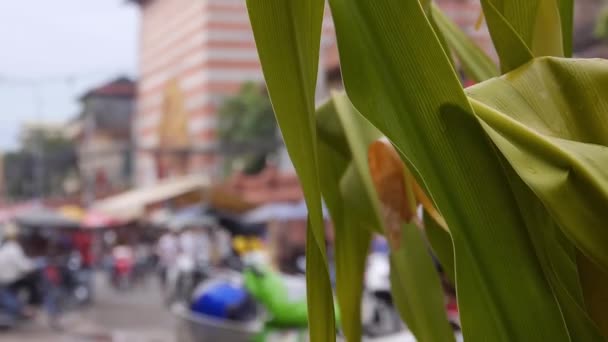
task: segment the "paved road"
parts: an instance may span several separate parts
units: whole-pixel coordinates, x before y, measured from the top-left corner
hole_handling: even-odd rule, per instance
[[[63,320],[64,332],[53,332],[45,322],[45,318],[42,314],[33,322],[29,322],[7,332],[0,332],[0,342],[14,342],[142,342],[174,342],[174,320],[162,304],[156,279],[152,279],[144,286],[140,286],[132,290],[118,292],[108,287],[103,274],[98,274],[96,281],[95,303],[86,310],[66,314]]]

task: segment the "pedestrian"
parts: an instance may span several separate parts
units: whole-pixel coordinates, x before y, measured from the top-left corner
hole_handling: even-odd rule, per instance
[[[156,253],[159,259],[159,273],[162,287],[164,288],[166,284],[167,278],[167,273],[170,268],[174,267],[176,259],[179,253],[178,229],[174,228],[168,230],[160,237],[156,247]]]
[[[18,234],[17,226],[12,223],[7,223],[4,227],[3,232],[4,239],[0,247],[0,306],[6,310],[13,318],[22,317],[29,318],[33,316],[33,312],[24,305],[18,298],[16,294],[13,290],[15,284],[26,278],[35,268],[34,262],[26,256],[21,246],[17,240]]]

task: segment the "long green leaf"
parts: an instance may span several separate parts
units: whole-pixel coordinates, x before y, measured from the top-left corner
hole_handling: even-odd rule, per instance
[[[454,251],[450,234],[442,228],[431,218],[425,210],[424,215],[424,225],[427,238],[446,275],[452,284],[455,284]]]
[[[571,24],[572,8],[560,0],[481,0],[484,11],[492,38],[501,62],[501,71],[507,72],[521,66],[533,57],[550,56],[563,56],[571,51],[571,39],[565,38],[562,31],[567,30],[566,34],[572,35]]]
[[[488,341],[541,340],[564,341],[569,339],[557,304],[543,275],[518,212],[516,203],[504,178],[493,148],[488,144],[460,87],[459,82],[418,3],[410,1],[331,0],[330,4],[336,27],[343,75],[347,92],[355,107],[388,137],[403,154],[412,170],[419,174],[450,227],[454,244],[458,295],[465,341]],[[543,316],[542,323],[536,319]]]
[[[573,47],[573,39],[574,9],[574,0],[558,0],[558,4],[561,22],[561,31],[562,31],[564,55],[566,57],[572,57]]]
[[[318,174],[315,119],[315,90],[319,56],[321,30],[325,3],[321,0],[297,1],[269,0],[247,0],[249,15],[271,101],[289,153],[303,188],[309,213],[309,228],[307,236],[307,273],[310,337],[314,341],[335,341],[335,327],[333,301],[327,299],[332,296],[325,253],[324,225],[321,207],[321,193]]]
[[[342,179],[340,188],[346,209],[343,213],[343,224],[335,227],[335,256],[337,281],[340,286],[338,290],[338,298],[342,298],[340,305],[344,319],[344,331],[348,341],[361,341],[361,300],[364,287],[364,278],[367,256],[373,232],[352,214],[352,208],[349,204],[348,198],[367,196],[349,185],[353,182],[346,182]],[[361,183],[361,176],[350,180]],[[341,289],[345,292],[340,293]]]
[[[558,5],[558,0],[487,0],[501,15],[510,25],[514,31],[533,52],[534,56],[538,57],[543,56],[563,56],[562,35],[562,28],[560,18],[560,9]],[[488,21],[491,30],[492,24]],[[487,9],[484,4],[484,11]]]
[[[458,27],[436,6],[432,6],[433,18],[440,32],[446,40],[449,47],[453,50],[461,64],[467,76],[479,83],[480,82],[499,75],[497,66],[485,52],[468,36]]]
[[[424,342],[443,341],[454,341],[454,336],[446,316],[444,298],[439,278],[428,250],[426,242],[420,229],[413,224],[405,224],[402,229],[401,247],[391,252],[391,286],[396,306],[408,324],[408,328],[414,333],[418,341]]]
[[[500,60],[501,72],[506,73],[530,61],[533,57],[533,53],[527,45],[525,41],[519,36],[517,31],[512,27],[510,22],[504,17],[491,0],[481,0],[481,2],[487,23],[495,48]]]
[[[336,336],[335,329],[334,307],[333,296],[331,290],[328,291],[329,280],[327,280],[328,285],[324,284],[327,271],[327,262],[323,255],[324,251],[315,242],[314,231],[310,223],[307,224],[307,234],[306,255],[307,297],[309,328],[309,336],[311,340],[326,341],[334,341]],[[320,310],[329,310],[324,313]]]
[[[357,341],[361,340],[362,329],[361,324],[361,302],[363,287],[363,280],[367,251],[370,242],[371,234],[369,230],[361,225],[361,220],[353,220],[346,202],[340,188],[340,182],[350,162],[350,150],[343,154],[344,150],[336,147],[342,145],[346,145],[346,142],[320,138],[318,143],[319,153],[319,163],[321,175],[321,185],[324,199],[333,221],[335,237],[336,290],[341,314],[343,331],[348,341]],[[319,109],[317,120],[319,127],[331,127],[332,118],[337,120],[332,101]],[[328,136],[334,136],[341,133],[337,132]]]
[[[560,17],[560,11],[558,7],[557,0],[538,0],[538,7],[536,11],[536,18],[533,20],[534,24],[534,33],[531,47],[535,57],[549,56],[564,57],[564,51],[562,33],[562,27]]]

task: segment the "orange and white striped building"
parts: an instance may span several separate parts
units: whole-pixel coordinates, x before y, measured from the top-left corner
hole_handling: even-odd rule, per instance
[[[244,82],[250,81],[263,82],[262,72],[246,10],[245,0],[134,0],[141,8],[139,71],[140,80],[137,91],[137,107],[133,129],[134,140],[138,149],[136,155],[136,183],[148,184],[171,174],[197,171],[208,172],[213,169],[217,156],[212,153],[187,153],[182,156],[177,169],[170,165],[163,166],[158,150],[171,144],[164,141],[163,125],[177,117],[186,122],[171,124],[185,129],[177,129],[169,134],[179,135],[180,144],[195,150],[212,150],[216,144],[216,111],[223,98],[236,93]],[[470,33],[479,13],[478,0],[443,0],[439,2],[462,27]],[[321,57],[323,67],[327,70],[338,66],[333,26],[328,10],[324,24]],[[487,38],[487,32],[482,32],[480,42]]]

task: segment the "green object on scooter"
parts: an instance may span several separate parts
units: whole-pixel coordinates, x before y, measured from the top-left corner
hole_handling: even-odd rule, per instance
[[[245,286],[252,296],[263,305],[270,315],[268,325],[295,327],[307,327],[307,306],[305,294],[299,298],[294,298],[289,294],[288,289],[284,281],[279,274],[267,268],[251,268],[244,271]]]
[[[245,286],[252,296],[265,307],[270,316],[263,331],[254,338],[254,342],[272,342],[276,341],[301,342],[308,341],[308,317],[306,295],[303,293],[294,295],[290,290],[285,277],[267,267],[254,267],[246,269],[243,273]],[[339,310],[336,309],[336,322],[339,322]]]
[[[245,286],[252,296],[262,304],[270,315],[267,326],[296,328],[303,327],[307,327],[308,320],[307,303],[305,293],[295,295],[291,294],[285,279],[277,272],[273,271],[267,267],[262,268],[250,268],[244,271]],[[339,322],[339,310],[336,310],[336,321]]]

